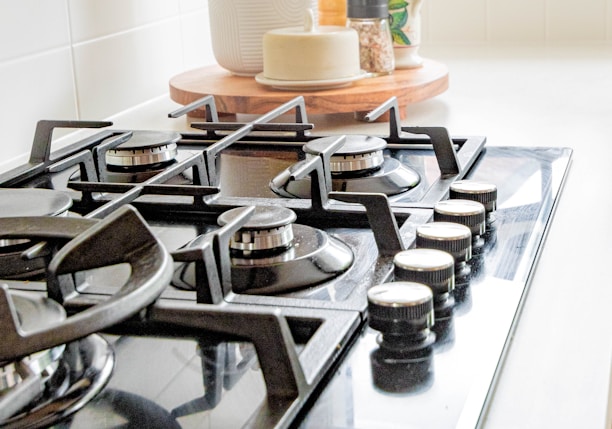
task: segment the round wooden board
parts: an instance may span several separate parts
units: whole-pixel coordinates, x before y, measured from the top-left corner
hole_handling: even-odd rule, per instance
[[[299,95],[304,97],[308,114],[346,113],[351,112],[368,112],[393,96],[397,97],[400,108],[400,116],[404,116],[406,105],[433,97],[445,91],[448,87],[448,70],[445,65],[425,58],[423,66],[415,69],[397,69],[390,75],[367,78],[354,82],[345,87],[310,91],[301,89],[294,91],[276,89],[257,83],[253,77],[236,76],[217,65],[194,69],[175,76],[170,81],[170,98],[179,104],[186,105],[206,95],[213,95],[218,112],[229,114],[243,113],[250,114],[263,114]]]

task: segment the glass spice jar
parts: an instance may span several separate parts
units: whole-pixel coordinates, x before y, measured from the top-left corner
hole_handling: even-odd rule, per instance
[[[389,21],[388,0],[348,0],[347,7],[347,26],[356,30],[359,35],[360,53],[360,65],[363,70],[375,75],[382,75],[392,73],[395,67],[395,63],[392,38]]]
[[[318,0],[319,25],[329,25],[346,26],[346,20],[347,0]]]

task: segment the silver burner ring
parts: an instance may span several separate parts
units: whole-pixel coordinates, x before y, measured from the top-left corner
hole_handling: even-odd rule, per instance
[[[339,155],[333,155],[330,159],[330,168],[332,174],[366,171],[378,168],[384,163],[383,150],[375,151],[366,153]]]
[[[234,234],[230,241],[230,248],[244,253],[251,252],[255,252],[267,250],[285,249],[291,246],[294,238],[292,224],[269,229],[245,230],[241,230]]]
[[[0,367],[0,392],[4,392],[17,386],[22,382],[23,378],[19,369],[19,364],[26,365],[31,372],[42,379],[46,379],[52,376],[55,372],[58,366],[58,362],[62,355],[65,349],[65,345],[61,345],[50,349],[41,351],[25,357],[20,361],[10,362]]]
[[[171,161],[176,158],[178,151],[176,142],[158,146],[138,148],[123,148],[119,147],[106,152],[106,161],[108,165],[119,167],[130,167],[154,165]]]
[[[387,146],[387,142],[383,139],[378,137],[361,135],[347,135],[343,144],[330,158],[330,169],[332,174],[367,172],[381,167],[384,162],[383,151]],[[307,156],[318,156],[326,150],[338,137],[322,137],[311,141],[304,145],[303,149]]]
[[[236,232],[230,240],[230,249],[240,251],[247,256],[248,252],[253,252],[277,250],[283,250],[289,248],[292,244],[294,239],[293,224],[297,217],[295,213],[290,209],[277,206],[256,206],[252,215],[246,222],[239,231]],[[222,226],[228,224],[240,213],[240,208],[229,210],[221,214],[218,218],[218,224]]]

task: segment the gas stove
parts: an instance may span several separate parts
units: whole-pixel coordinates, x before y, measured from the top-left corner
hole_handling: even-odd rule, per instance
[[[5,427],[107,427],[121,424],[142,427],[422,427],[472,427],[480,425],[553,214],[571,159],[571,148],[487,147],[484,136],[451,136],[443,127],[407,127],[400,124],[397,101],[392,98],[366,116],[367,121],[389,115],[389,135],[317,135],[308,119],[302,96],[246,123],[219,121],[213,97],[205,97],[169,115],[174,118],[200,108],[207,116],[188,133],[113,129],[109,122],[41,121],[37,127],[30,162],[0,175],[0,280],[0,313],[5,339],[0,346],[1,375],[0,420]],[[52,130],[63,127],[102,129],[61,150],[51,152]],[[294,112],[294,121],[280,122]]]

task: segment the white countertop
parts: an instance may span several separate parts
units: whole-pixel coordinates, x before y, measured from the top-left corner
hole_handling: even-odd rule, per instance
[[[423,55],[449,65],[451,89],[436,98],[408,106],[406,125],[439,125],[447,127],[452,135],[486,135],[489,145],[512,146],[561,146],[574,148],[573,164],[559,204],[492,401],[485,428],[611,428],[607,416],[612,344],[612,289],[605,271],[612,255],[612,224],[608,217],[612,211],[612,197],[606,188],[612,181],[612,45],[593,46],[503,47],[477,46],[429,47],[421,49]],[[180,106],[164,97],[113,118],[117,127],[134,128],[185,129],[187,119],[168,120],[164,114]],[[349,114],[310,117],[318,132],[353,133],[384,133],[387,125],[358,122]]]

